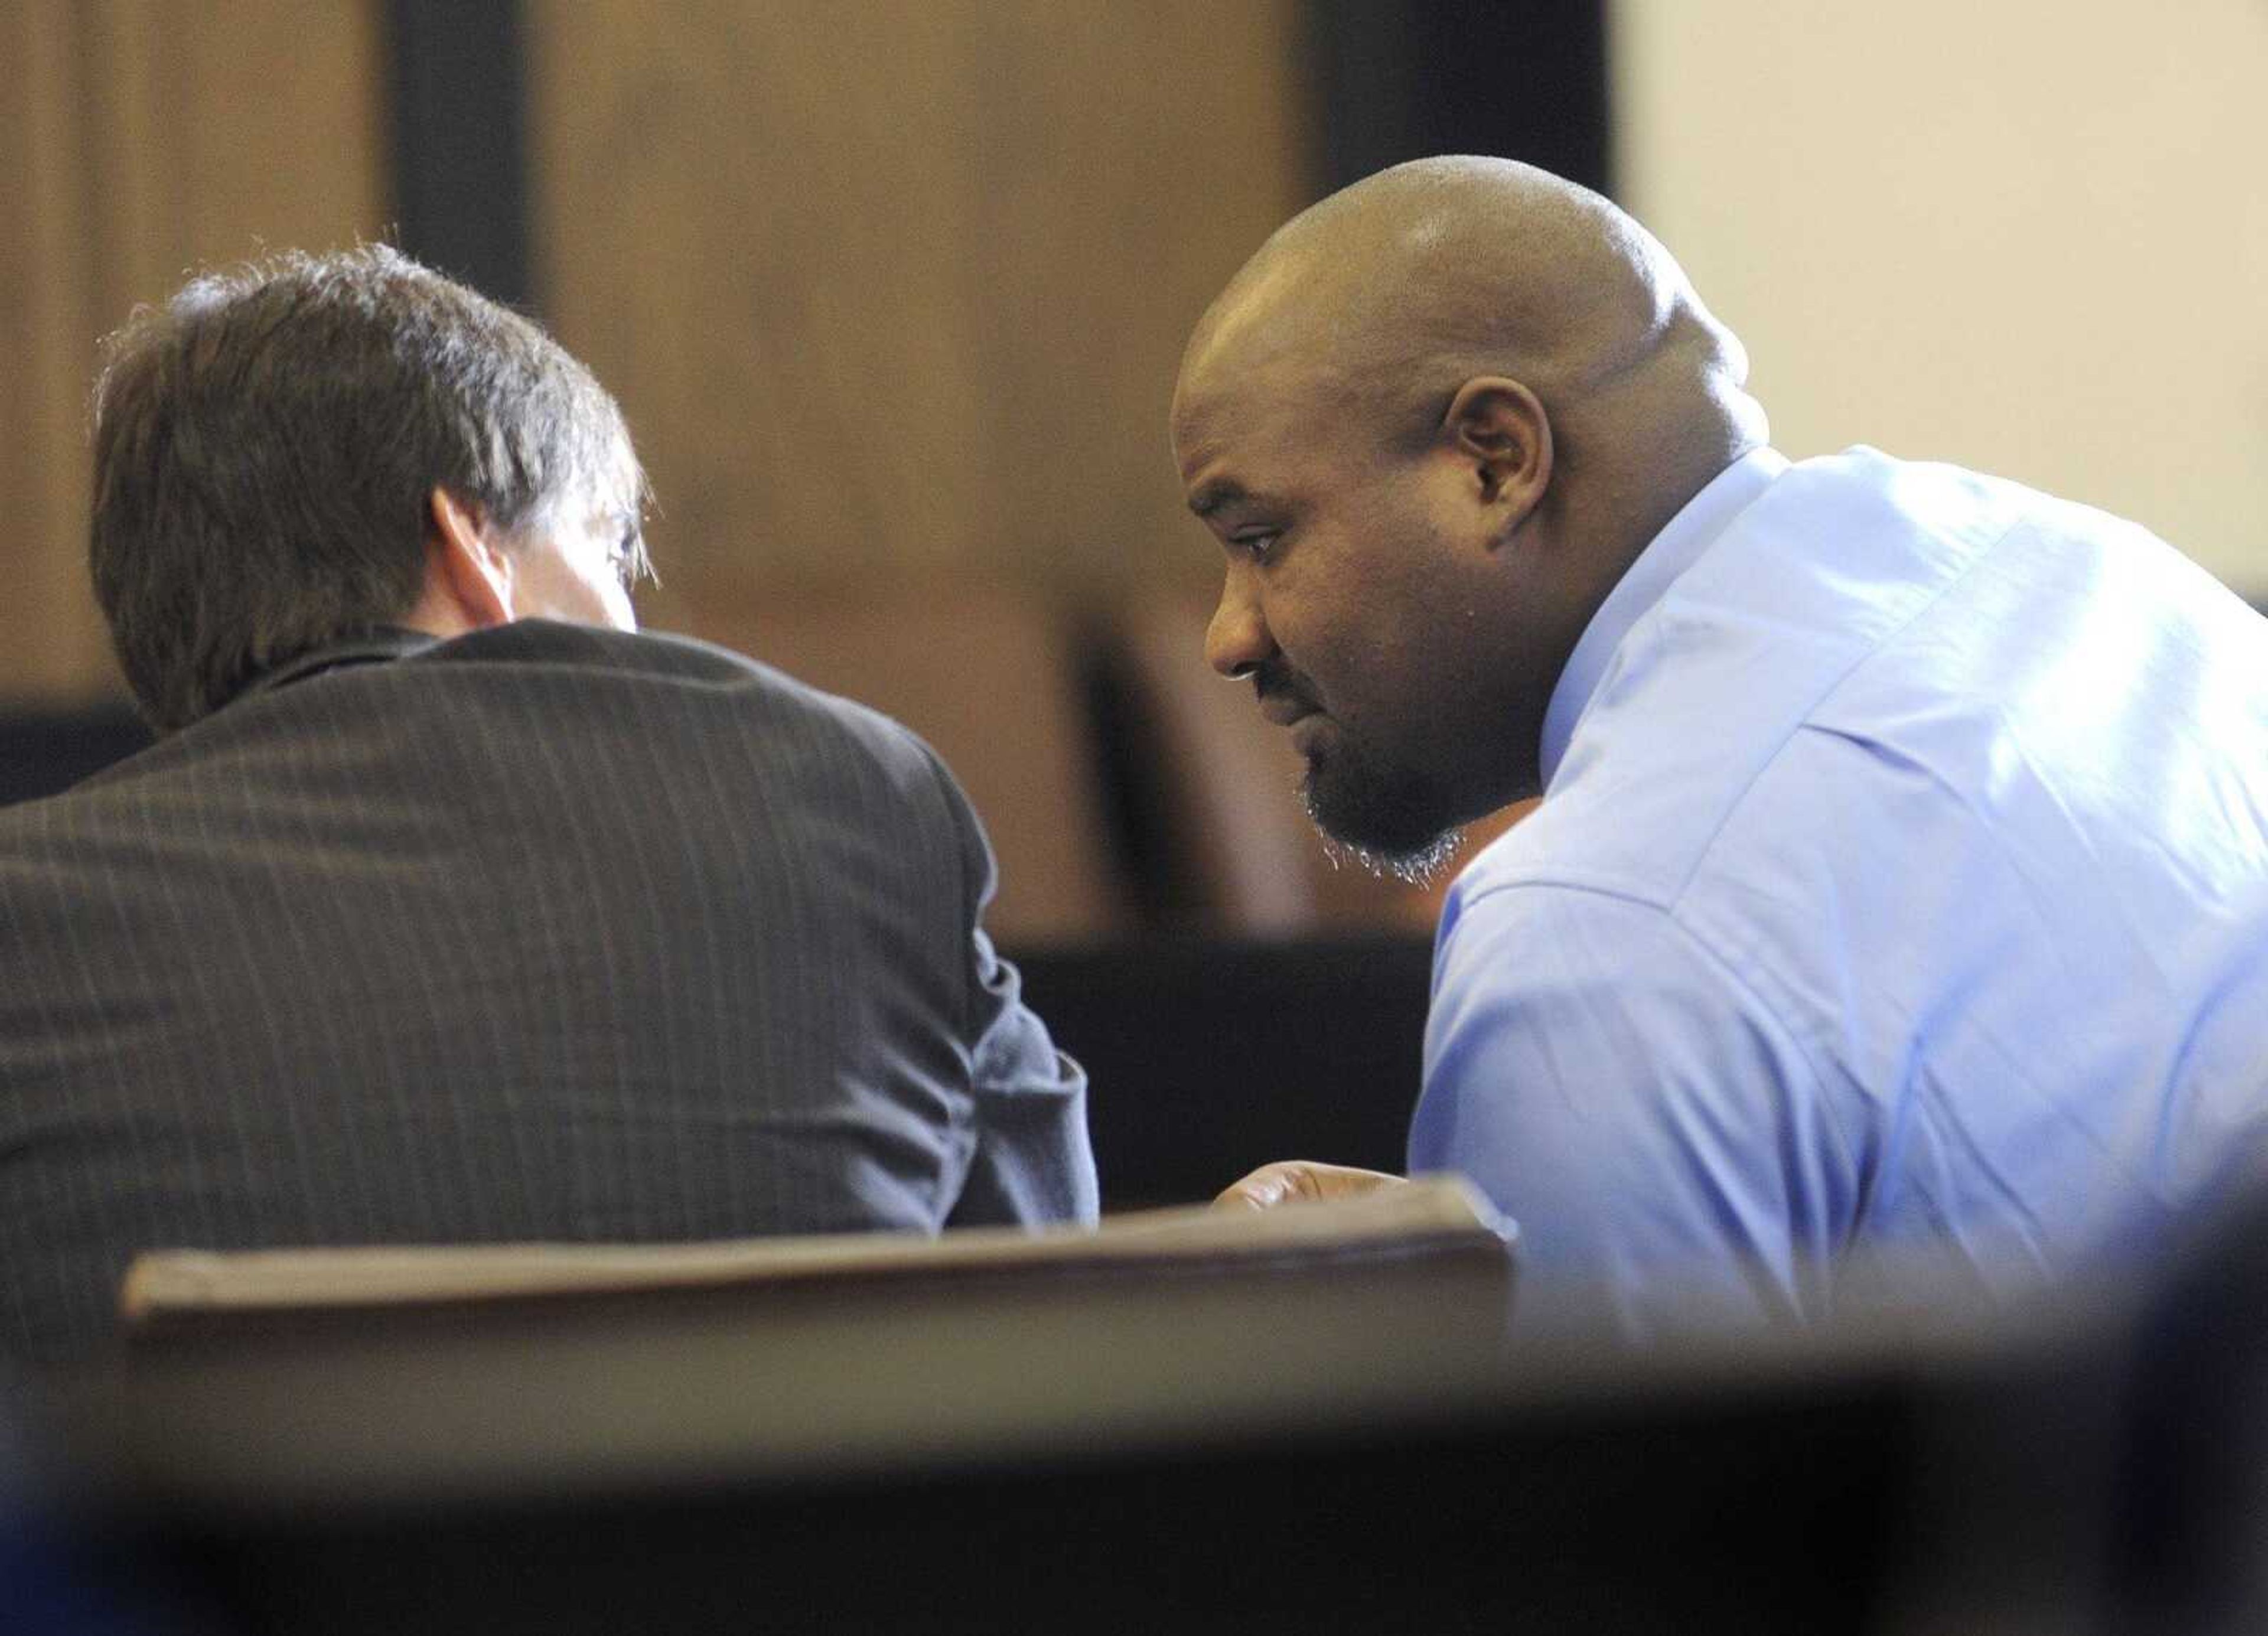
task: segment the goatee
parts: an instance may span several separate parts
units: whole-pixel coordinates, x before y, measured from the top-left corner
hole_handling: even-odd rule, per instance
[[[1441,822],[1436,815],[1441,808],[1426,780],[1403,770],[1388,775],[1348,756],[1344,741],[1329,754],[1311,754],[1300,793],[1307,814],[1323,837],[1327,852],[1336,866],[1351,862],[1381,877],[1391,877],[1422,888],[1439,880],[1454,859],[1465,839],[1463,827]]]

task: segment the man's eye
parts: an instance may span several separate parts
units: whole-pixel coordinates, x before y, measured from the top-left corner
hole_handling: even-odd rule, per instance
[[[1256,530],[1232,535],[1231,542],[1233,546],[1256,562],[1265,561],[1280,535],[1278,530]]]

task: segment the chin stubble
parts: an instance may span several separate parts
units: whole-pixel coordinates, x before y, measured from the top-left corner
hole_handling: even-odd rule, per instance
[[[1302,802],[1322,842],[1325,852],[1335,868],[1354,866],[1379,877],[1394,879],[1420,888],[1430,888],[1447,872],[1462,846],[1466,834],[1462,825],[1434,830],[1427,838],[1406,846],[1387,846],[1354,838],[1344,831],[1342,820],[1332,817],[1316,799],[1314,766],[1311,764],[1299,789]]]

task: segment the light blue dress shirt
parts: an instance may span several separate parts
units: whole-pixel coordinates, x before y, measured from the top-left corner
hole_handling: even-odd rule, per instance
[[[1721,473],[1652,542],[1591,621],[1554,692],[1544,725],[1543,804],[1471,863],[1450,891],[1438,936],[1423,1094],[1410,1135],[1410,1168],[1464,1170],[1520,1223],[1528,1265],[1543,1284],[1601,1291],[1641,1331],[1699,1302],[1712,1310],[1816,1319],[1850,1299],[1922,1293],[1949,1274],[1999,1292],[2140,1246],[2250,1144],[2268,1107],[2268,621],[2136,525],[2003,482],[1860,449],[1797,465],[1760,450]]]

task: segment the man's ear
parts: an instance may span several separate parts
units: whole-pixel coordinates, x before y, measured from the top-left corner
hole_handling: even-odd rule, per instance
[[[478,507],[463,504],[444,489],[436,485],[428,497],[426,602],[436,603],[460,620],[465,630],[480,630],[511,622],[515,617],[513,564]]]
[[[1542,402],[1528,387],[1505,377],[1480,377],[1469,380],[1458,389],[1443,419],[1443,431],[1461,464],[1469,468],[1478,499],[1495,514],[1493,535],[1503,542],[1539,505],[1550,482],[1554,457],[1551,428]]]

